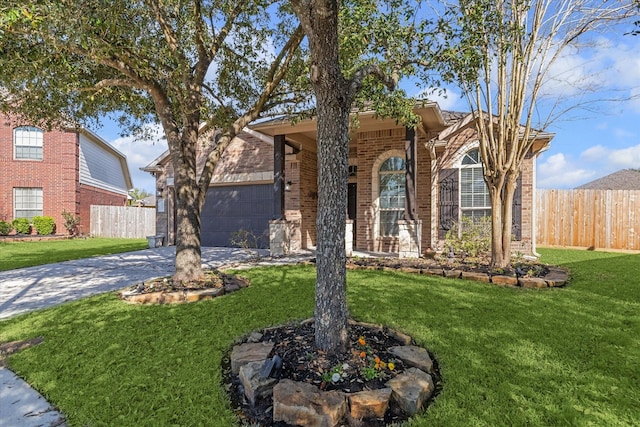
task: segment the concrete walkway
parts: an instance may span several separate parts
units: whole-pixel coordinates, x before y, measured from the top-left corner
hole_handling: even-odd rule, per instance
[[[95,257],[40,266],[0,272],[0,319],[4,319],[35,310],[53,306],[97,294],[121,289],[151,278],[171,275],[174,271],[175,247],[162,247],[126,253]],[[63,416],[57,411],[36,391],[9,370],[0,366],[0,426],[10,427],[65,426]],[[212,268],[224,266],[241,266],[251,260],[252,254],[240,249],[232,248],[202,248],[202,259],[203,267]],[[295,256],[278,259],[263,259],[258,265],[288,264],[312,257],[309,252]],[[267,251],[263,251],[261,255],[266,255]]]

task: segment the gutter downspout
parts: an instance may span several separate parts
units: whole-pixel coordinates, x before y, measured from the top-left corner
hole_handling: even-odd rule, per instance
[[[537,196],[537,158],[536,154],[533,158],[533,171],[532,206],[532,253],[535,257],[540,258],[541,256],[536,250],[537,221],[537,202],[536,204]]]

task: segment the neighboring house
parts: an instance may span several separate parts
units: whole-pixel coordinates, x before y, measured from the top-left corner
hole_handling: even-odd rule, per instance
[[[580,186],[576,187],[576,189],[585,190],[587,189],[592,190],[640,190],[640,169],[623,169],[606,176],[584,184]]]
[[[356,249],[380,252],[418,253],[428,247],[443,249],[445,234],[461,216],[478,217],[490,214],[490,201],[483,177],[474,122],[469,114],[442,111],[435,102],[414,110],[422,119],[417,133],[400,126],[392,119],[378,119],[373,112],[359,114],[359,128],[352,130],[349,151],[348,213],[351,230],[347,236]],[[286,118],[253,124],[235,139],[217,166],[202,212],[202,245],[207,246],[228,246],[231,234],[241,229],[250,229],[257,235],[264,233],[271,227],[270,241],[271,249],[285,237],[286,245],[275,253],[316,246],[317,182],[316,120],[305,120],[292,125]],[[535,156],[548,147],[552,134],[539,134],[524,164],[514,205],[514,224],[515,248],[529,253],[534,246]],[[158,233],[167,234],[169,245],[174,241],[175,233],[173,218],[174,200],[172,172],[167,152],[144,169],[156,175],[158,196],[167,201],[166,205],[158,199]],[[409,243],[411,250],[403,249]]]
[[[85,129],[45,130],[18,121],[7,116],[0,116],[0,219],[10,221],[15,218],[44,215],[53,217],[56,222],[56,233],[61,234],[66,233],[61,215],[64,209],[80,217],[81,232],[90,233],[90,205],[126,205],[127,192],[132,186],[126,157],[95,134]]]

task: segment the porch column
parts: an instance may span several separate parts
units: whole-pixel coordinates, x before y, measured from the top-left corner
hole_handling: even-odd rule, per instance
[[[405,203],[405,209],[404,220],[417,220],[417,210],[416,206],[417,202],[416,181],[416,160],[417,154],[416,131],[412,128],[406,128],[405,153],[406,172]]]
[[[270,256],[283,256],[290,253],[290,230],[284,214],[284,210],[285,154],[285,135],[274,135],[274,156],[273,213],[273,217],[269,224],[269,232]]]
[[[405,211],[404,220],[398,221],[399,229],[399,257],[404,258],[416,258],[421,256],[422,221],[418,220],[417,209],[416,173],[417,153],[417,137],[415,129],[410,128],[406,128],[405,151],[406,175],[405,198]]]
[[[273,183],[274,192],[273,219],[284,219],[285,195],[284,196],[285,178],[285,135],[274,135],[274,185]]]

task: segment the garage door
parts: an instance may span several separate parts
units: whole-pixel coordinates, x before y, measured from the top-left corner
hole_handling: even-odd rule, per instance
[[[263,236],[260,240],[260,247],[268,248],[268,221],[273,218],[273,186],[269,183],[259,185],[243,185],[211,188],[207,193],[202,212],[201,238],[203,246],[232,246],[230,242],[233,233],[242,229],[249,230],[256,236]]]

